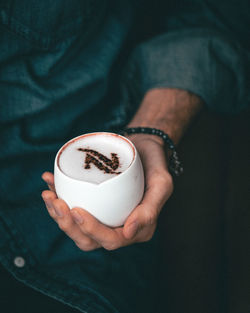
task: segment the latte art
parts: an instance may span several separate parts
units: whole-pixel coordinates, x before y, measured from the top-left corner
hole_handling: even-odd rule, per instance
[[[133,161],[134,155],[133,147],[131,145],[127,140],[117,135],[111,135],[103,133],[98,135],[88,135],[79,137],[68,143],[63,149],[60,154],[58,164],[62,172],[68,176],[75,179],[93,183],[95,184],[99,184],[109,179],[116,177],[127,169]]]
[[[119,174],[122,172],[115,172],[115,171],[119,166],[119,158],[118,158],[116,153],[111,153],[111,154],[112,159],[111,160],[106,157],[102,154],[94,150],[90,149],[86,149],[78,148],[79,151],[86,152],[85,165],[84,169],[90,169],[91,167],[90,163],[92,163],[100,170],[104,171],[104,173],[115,174]]]

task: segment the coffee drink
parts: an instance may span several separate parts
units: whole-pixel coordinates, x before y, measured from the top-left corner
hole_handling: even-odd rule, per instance
[[[82,136],[76,138],[66,144],[61,151],[58,160],[58,165],[61,171],[66,175],[71,178],[91,183],[98,184],[115,177],[125,171],[129,167],[133,160],[135,152],[133,147],[126,138],[114,134],[104,133],[99,134],[89,134]]]
[[[132,211],[139,203],[143,197],[144,189],[144,176],[143,169],[139,154],[131,141],[125,137],[112,133],[98,132],[100,133],[90,133],[74,138],[63,145],[57,153],[54,165],[54,175],[55,189],[58,197],[66,202],[70,209],[77,207],[83,208],[104,224],[113,227],[117,227],[123,225],[126,219]]]

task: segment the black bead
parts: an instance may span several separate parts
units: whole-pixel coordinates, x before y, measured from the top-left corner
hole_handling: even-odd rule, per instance
[[[167,137],[168,138],[166,134],[165,133],[162,137],[166,142]]]

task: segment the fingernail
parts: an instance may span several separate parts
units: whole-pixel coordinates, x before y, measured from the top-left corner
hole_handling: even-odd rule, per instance
[[[83,217],[76,211],[72,211],[71,213],[75,222],[78,224],[82,224],[83,220]]]
[[[56,213],[58,217],[63,217],[63,210],[62,212],[61,208],[54,206],[55,213]]]
[[[128,225],[129,235],[131,238],[135,236],[138,230],[138,224],[135,220],[135,222],[132,222],[129,226]]]

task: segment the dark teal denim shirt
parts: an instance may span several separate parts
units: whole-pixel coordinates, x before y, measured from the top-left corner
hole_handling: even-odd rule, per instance
[[[91,252],[80,251],[74,244],[55,224],[48,216],[40,195],[45,187],[39,176],[46,170],[53,170],[53,163],[56,152],[65,141],[84,132],[103,130],[114,130],[125,125],[136,110],[144,94],[150,89],[157,87],[172,87],[188,90],[199,95],[210,109],[230,113],[239,111],[249,105],[249,45],[250,31],[247,1],[240,1],[236,6],[224,1],[153,1],[120,1],[74,0],[68,1],[0,0],[0,199],[0,261],[13,275],[26,284],[58,300],[78,308],[83,312],[120,312],[124,313],[141,312],[155,312],[155,303],[157,295],[157,279],[158,243],[157,235],[148,243],[134,245],[111,252],[101,249]]]

